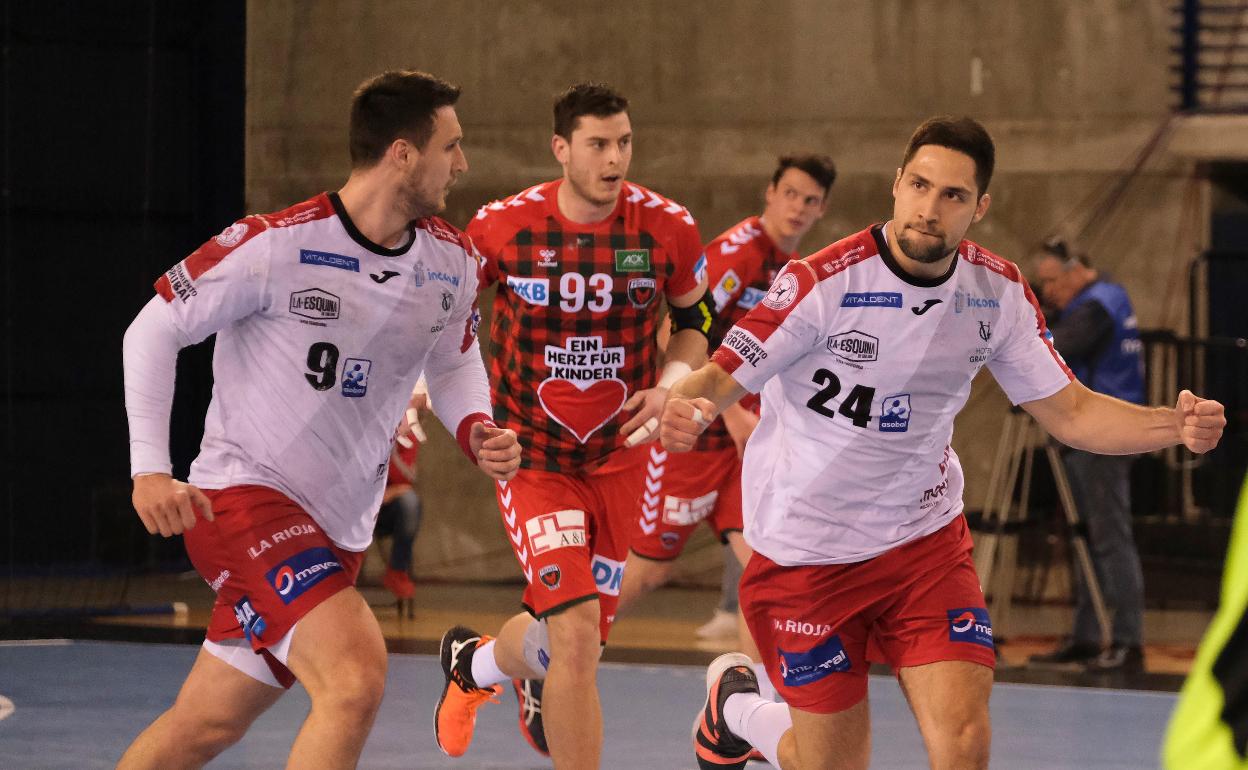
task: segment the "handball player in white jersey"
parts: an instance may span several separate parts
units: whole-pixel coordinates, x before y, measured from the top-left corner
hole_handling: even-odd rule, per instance
[[[274,214],[245,217],[166,272],[124,337],[124,366],[135,507],[148,532],[184,536],[189,557],[217,595],[206,640],[173,706],[141,733],[119,762],[123,768],[199,767],[231,745],[297,678],[313,704],[289,755],[289,766],[355,767],[382,698],[387,662],[383,637],[374,616],[354,586],[385,486],[388,459],[413,388],[423,372],[438,415],[473,462],[494,479],[510,479],[519,465],[516,435],[493,425],[487,380],[476,342],[478,261],[469,239],[434,214],[443,210],[448,189],[467,168],[455,108],[460,89],[422,72],[386,72],[363,83],[353,97],[350,126],[351,175],[344,186]],[[216,332],[214,383],[201,449],[186,484],[171,478],[168,439],[177,351]]]
[[[963,237],[987,213],[995,147],[983,126],[968,118],[933,118],[914,132],[895,177],[893,219],[858,232],[784,268],[763,300],[730,331],[709,364],[676,384],[665,406],[660,439],[672,451],[688,450],[712,417],[749,391],[762,393],[761,421],[745,447],[742,475],[744,537],[755,553],[742,575],[739,601],[771,680],[788,705],[761,699],[748,657],[723,655],[707,671],[707,701],[694,726],[694,750],[701,768],[743,767],[752,747],[783,768],[866,768],[871,753],[866,678],[869,661],[887,662],[897,675],[919,726],[932,768],[987,768],[991,738],[988,705],[995,661],[991,624],[974,568],[962,501],[963,475],[951,442],[954,419],[967,400],[974,376],[986,365],[1012,402],[1028,410],[1056,439],[1081,450],[1109,454],[1136,454],[1182,443],[1196,453],[1214,448],[1225,424],[1222,405],[1183,391],[1175,408],[1145,408],[1092,392],[1077,381],[1055,351],[1034,296],[1016,266]]]

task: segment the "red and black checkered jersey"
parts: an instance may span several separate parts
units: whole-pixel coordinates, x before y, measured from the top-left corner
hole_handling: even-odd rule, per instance
[[[517,431],[523,449],[521,467],[571,473],[624,445],[620,428],[631,416],[620,408],[633,392],[655,385],[657,348],[655,338],[661,295],[678,296],[695,290],[706,268],[696,223],[685,207],[641,186],[625,182],[614,211],[600,223],[582,224],[567,220],[558,209],[557,192],[562,181],[556,179],[483,207],[466,229],[484,259],[482,286],[498,282],[490,340],[492,390],[495,421]]]
[[[716,306],[717,318],[711,337],[712,352],[729,330],[764,297],[779,271],[798,254],[781,252],[766,233],[758,216],[751,216],[731,227],[708,244],[705,251],[708,262],[708,280]],[[717,419],[703,432],[694,448],[698,451],[720,450],[735,445],[722,419]],[[739,402],[747,409],[757,411],[759,400],[757,394],[747,394]]]

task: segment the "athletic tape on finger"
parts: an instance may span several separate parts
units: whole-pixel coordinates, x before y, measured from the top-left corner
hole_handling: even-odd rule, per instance
[[[699,428],[705,428],[710,424],[710,420],[703,417],[701,410],[694,406],[692,417],[693,421],[697,424]]]
[[[657,417],[651,417],[640,427],[634,431],[626,438],[626,447],[632,447],[638,444],[651,435],[658,426],[659,422]]]

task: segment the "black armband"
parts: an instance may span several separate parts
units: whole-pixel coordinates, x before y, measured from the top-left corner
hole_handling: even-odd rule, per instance
[[[671,328],[672,333],[687,329],[694,329],[706,336],[709,340],[716,316],[715,304],[711,293],[708,289],[703,297],[691,306],[685,307],[670,306]]]

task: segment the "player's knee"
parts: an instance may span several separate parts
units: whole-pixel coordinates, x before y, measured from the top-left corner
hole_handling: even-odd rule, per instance
[[[343,661],[335,669],[332,683],[311,694],[314,706],[319,705],[332,710],[343,718],[354,721],[370,722],[380,706],[384,694],[387,663],[384,653],[380,656],[373,654],[361,654],[348,661]]]
[[[988,715],[977,713],[956,721],[950,728],[949,736],[952,752],[955,758],[951,767],[987,768],[991,741],[991,729]]]
[[[642,594],[650,592],[666,584],[671,576],[672,568],[669,563],[649,560],[632,559],[625,571],[624,582],[625,588],[631,588],[635,594]]]
[[[595,601],[576,605],[556,615],[546,618],[551,648],[550,653],[552,665],[556,664],[583,672],[595,670],[600,656],[601,638],[599,624],[599,604]]]
[[[170,713],[171,728],[168,732],[172,745],[173,753],[180,754],[188,759],[189,765],[205,764],[241,740],[250,725],[244,720],[233,718],[230,714],[199,710],[193,713],[176,703]]]

